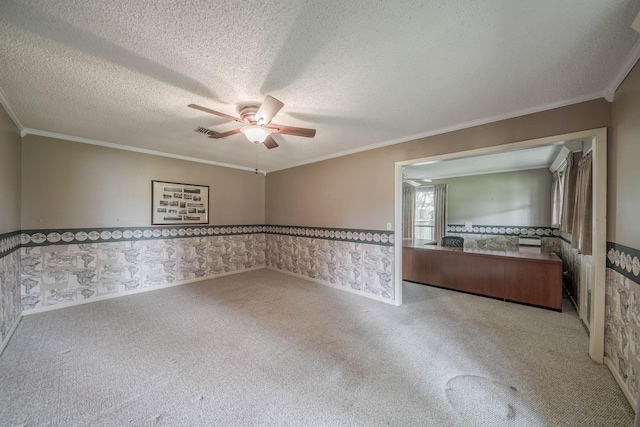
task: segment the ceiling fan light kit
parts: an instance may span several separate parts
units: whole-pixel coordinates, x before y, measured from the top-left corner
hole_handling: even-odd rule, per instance
[[[249,125],[251,126],[246,126],[240,129],[240,132],[243,133],[248,140],[257,144],[264,142],[269,135],[273,132],[268,128],[262,126],[256,125]]]
[[[188,107],[192,108],[230,120],[245,124],[243,127],[220,133],[211,134],[208,138],[217,139],[222,139],[241,132],[248,140],[257,144],[263,143],[268,150],[279,146],[270,134],[275,133],[292,135],[313,138],[316,132],[315,129],[299,128],[295,127],[271,124],[271,120],[285,104],[271,96],[267,96],[260,107],[254,106],[245,106],[240,112],[241,118],[234,117],[229,115],[194,104],[189,104]]]

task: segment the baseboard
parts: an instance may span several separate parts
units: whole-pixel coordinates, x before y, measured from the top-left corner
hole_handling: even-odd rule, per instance
[[[310,277],[285,270],[280,269],[273,267],[265,266],[265,268],[270,270],[275,271],[289,275],[294,277],[330,287],[343,291],[347,292],[372,299],[377,301],[382,302],[393,305],[396,305],[394,299],[388,299],[375,295],[370,294],[362,291],[353,289]]]
[[[173,287],[201,281],[257,270],[264,269],[264,265],[255,267],[218,274],[213,276],[209,276],[185,280],[172,283],[139,289],[99,296],[92,298],[41,307],[23,311],[21,315],[30,315],[64,308],[115,298],[151,291]]]
[[[629,402],[631,406],[636,414],[638,412],[638,408],[635,395],[634,397],[626,384],[620,376],[612,360],[605,356],[603,361],[610,371]]]
[[[20,314],[12,327],[9,331],[2,343],[0,345],[0,354],[1,356],[3,352],[13,334],[21,320],[23,316],[24,315]]]

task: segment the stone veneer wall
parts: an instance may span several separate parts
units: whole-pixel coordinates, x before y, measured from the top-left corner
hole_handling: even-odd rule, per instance
[[[120,293],[199,279],[210,278],[233,272],[264,267],[265,263],[265,241],[264,226],[180,227],[122,228],[91,230],[62,230],[22,231],[21,266],[20,280],[22,291],[21,305],[25,311],[37,308],[109,296]]]
[[[349,230],[303,227],[251,225],[227,226],[208,226],[145,227],[55,230],[25,230],[20,235],[21,248],[15,257],[21,266],[15,269],[21,288],[21,308],[26,311],[62,304],[69,305],[80,301],[106,297],[147,288],[164,286],[267,266],[303,276],[323,283],[384,300],[394,300],[393,268],[393,232],[369,230]]]
[[[394,235],[391,231],[334,229],[281,226],[267,226],[267,266],[273,268],[309,278],[321,283],[391,302],[395,299],[394,276]]]
[[[575,304],[578,305],[580,300],[579,289],[580,291],[581,271],[581,255],[578,250],[571,247],[571,233],[561,233],[560,245],[560,249],[558,253],[563,262],[563,271],[564,275],[563,280],[565,287],[573,299]]]
[[[0,235],[0,343],[3,343],[8,334],[11,329],[17,322],[21,312],[20,299],[20,236],[19,232],[13,232]]]
[[[512,250],[518,248],[518,236],[523,235],[537,236],[541,237],[541,246],[547,248],[554,252],[559,254],[560,248],[559,230],[557,228],[545,227],[519,226],[504,226],[482,225],[473,226],[471,231],[466,230],[465,225],[449,224],[447,227],[447,235],[459,236],[465,239],[464,247],[472,249],[503,250]]]
[[[608,242],[607,260],[605,314],[605,361],[621,383],[621,387],[626,387],[631,398],[636,399],[639,385],[640,359],[640,250]]]

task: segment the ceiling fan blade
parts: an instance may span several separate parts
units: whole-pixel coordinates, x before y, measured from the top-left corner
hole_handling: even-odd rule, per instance
[[[256,113],[254,119],[258,125],[265,125],[269,123],[278,112],[285,104],[273,97],[267,96],[262,104]]]
[[[240,133],[240,128],[236,129],[234,129],[226,132],[218,133],[214,134],[209,136],[209,138],[216,139],[221,139],[235,134]]]
[[[270,149],[278,147],[278,145],[271,135],[269,135],[265,140],[263,143],[268,149]]]
[[[188,107],[192,108],[218,116],[230,120],[245,124],[248,123],[243,120],[214,110],[213,110],[194,104],[189,104]]]
[[[287,134],[292,135],[313,138],[316,133],[315,129],[302,128],[275,124],[271,124],[267,126],[274,133]]]

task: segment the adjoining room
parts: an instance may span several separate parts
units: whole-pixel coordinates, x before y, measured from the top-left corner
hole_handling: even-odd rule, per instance
[[[403,279],[429,284],[455,288],[455,277],[441,277],[446,274],[435,266],[422,273],[411,262],[413,258],[438,257],[436,248],[449,246],[466,248],[468,254],[483,255],[478,261],[486,269],[493,270],[490,283],[479,283],[477,289],[469,288],[469,278],[460,279],[464,291],[560,310],[561,294],[565,292],[579,312],[592,304],[579,298],[593,288],[593,284],[576,278],[586,276],[579,266],[591,264],[593,227],[592,194],[578,201],[577,194],[593,191],[590,184],[584,191],[577,187],[588,182],[578,179],[579,166],[583,165],[581,175],[592,177],[592,142],[587,139],[449,160],[421,162],[403,167],[403,269]],[[488,266],[492,261],[491,255],[535,260],[539,275],[545,260],[549,260],[552,278],[534,278],[550,287],[527,295],[507,289],[497,276],[506,274]],[[521,287],[524,276],[505,281],[507,286]],[[498,270],[509,270],[510,266],[502,266],[503,261],[497,261]],[[434,259],[431,263],[426,259],[422,264],[447,264]],[[466,264],[468,271],[474,258],[468,258]],[[587,328],[589,315],[581,316]],[[462,255],[463,251],[455,249],[452,253]],[[603,247],[607,243],[603,241],[598,244]]]

